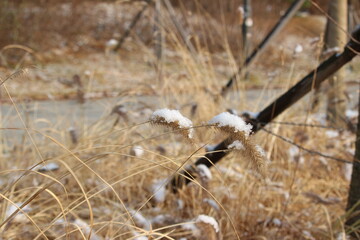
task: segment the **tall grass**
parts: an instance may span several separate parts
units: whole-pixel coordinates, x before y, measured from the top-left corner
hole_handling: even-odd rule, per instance
[[[141,41],[127,42],[129,48],[138,49],[133,56],[124,50],[132,63],[125,62],[121,56],[111,56],[96,65],[90,61],[87,67],[93,70],[82,84],[85,94],[84,101],[89,101],[87,97],[94,89],[123,91],[118,104],[125,107],[116,112],[111,104],[104,104],[105,114],[92,124],[85,124],[80,118],[71,123],[67,115],[55,122],[49,121],[44,128],[38,127],[28,119],[24,118],[20,127],[12,128],[10,117],[2,111],[0,121],[1,125],[0,180],[0,238],[5,239],[280,239],[341,239],[345,236],[343,220],[348,184],[343,172],[344,165],[315,155],[308,154],[265,132],[250,137],[218,124],[206,124],[210,119],[229,108],[256,111],[261,110],[270,99],[248,99],[244,96],[249,84],[239,81],[240,92],[230,95],[229,99],[216,99],[229,74],[238,67],[236,57],[231,49],[232,40],[225,36],[218,40],[223,49],[220,53],[213,53],[211,47],[200,40],[195,42],[198,52],[195,57],[189,52],[165,14],[163,20],[167,41],[162,80],[158,81],[152,64],[141,64],[145,61],[152,63],[156,61],[152,50]],[[325,129],[316,129],[302,126],[286,127],[279,125],[270,125],[268,129],[305,147],[346,159],[351,160],[354,136],[349,131],[342,131],[335,137]],[[172,177],[212,149],[208,145],[216,144],[230,136],[234,139],[229,144],[239,141],[248,152],[233,151],[210,171],[202,166],[197,169],[198,178],[174,195],[166,187]],[[263,90],[264,96],[274,84],[285,89],[297,79],[297,59],[287,52],[284,57],[291,60],[283,63],[274,78],[276,83],[270,81],[267,73],[259,71],[253,75],[262,76],[269,82]],[[322,119],[317,115],[307,114],[311,104],[305,100],[300,104],[283,114],[279,120],[300,123],[319,123]],[[192,125],[185,128],[177,121],[169,122],[163,117],[150,118],[150,114],[162,107],[179,109],[181,113],[192,121]],[[21,104],[12,98],[21,85],[26,84],[23,76],[15,76],[2,86],[2,99],[8,99],[13,109]],[[160,101],[139,103],[139,94],[159,96]],[[195,23],[206,32],[206,16],[194,15]],[[25,131],[23,142],[7,141],[8,136]],[[262,146],[268,159],[266,175],[259,175],[265,162],[263,154],[255,144]],[[107,82],[101,74],[123,82]],[[219,28],[213,30],[221,37],[222,25],[215,22]],[[52,82],[41,85],[51,84],[59,92],[65,90]],[[190,129],[195,131],[192,141],[188,141]],[[123,86],[126,80],[130,87],[125,91]],[[49,163],[54,163],[59,167],[51,169]],[[257,172],[252,167],[255,162],[259,168]],[[48,166],[41,170],[36,166]],[[85,55],[88,60],[93,55]],[[22,116],[19,109],[18,118]],[[10,217],[17,210],[17,214]]]

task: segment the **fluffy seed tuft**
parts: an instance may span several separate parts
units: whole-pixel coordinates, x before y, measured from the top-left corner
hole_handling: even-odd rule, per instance
[[[185,117],[177,110],[172,110],[165,108],[166,109],[161,109],[157,110],[151,115],[150,120],[151,123],[166,126],[171,128],[175,130],[181,130],[180,132],[185,138],[189,139],[189,140],[193,138],[193,136],[192,121]]]
[[[230,134],[235,134],[239,133],[245,135],[245,139],[246,138],[251,134],[252,125],[251,124],[247,124],[241,117],[235,115],[228,112],[224,112],[212,118],[208,123],[212,125],[214,125],[221,130],[226,132]]]

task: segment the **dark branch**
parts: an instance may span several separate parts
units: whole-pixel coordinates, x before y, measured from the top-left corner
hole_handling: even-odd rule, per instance
[[[360,25],[358,25],[352,35],[352,37],[348,44],[345,46],[344,51],[340,54],[335,54],[321,64],[285,93],[259,113],[256,119],[247,119],[246,122],[253,124],[253,132],[254,134],[295,103],[309,92],[315,87],[320,85],[320,83],[324,81],[331,75],[337,71],[343,66],[354,58],[358,54],[360,53]],[[203,164],[210,168],[228,154],[227,144],[228,140],[225,140],[215,147],[215,153],[209,153],[198,159],[195,165]],[[174,192],[183,185],[189,183],[190,179],[180,180],[180,175],[177,175],[170,183]],[[195,178],[191,175],[191,171],[187,173],[181,172],[191,179]]]

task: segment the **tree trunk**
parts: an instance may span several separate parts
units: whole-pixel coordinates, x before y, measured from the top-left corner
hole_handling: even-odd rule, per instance
[[[249,56],[251,45],[252,31],[251,31],[253,24],[252,15],[251,0],[244,0],[244,16],[242,26],[242,31],[243,51],[243,58],[244,58],[243,62],[245,62],[246,58]]]
[[[348,14],[347,6],[348,8],[347,1],[341,0],[331,0],[329,4],[329,9],[328,11],[329,15],[325,37],[325,49],[332,49],[337,48],[341,49],[341,48],[347,41],[347,12]],[[327,112],[327,118],[334,126],[341,127],[345,127],[346,122],[345,120],[346,102],[345,89],[344,78],[345,70],[341,68],[337,73],[330,77],[329,81],[330,85],[330,89],[328,93]]]
[[[250,53],[251,44],[252,38],[252,28],[253,24],[252,15],[251,0],[244,0],[244,17],[242,27],[242,41],[243,49],[242,53],[243,57],[242,63],[243,65]],[[249,77],[249,74],[248,69],[244,69],[244,77],[247,81]]]
[[[356,232],[354,224],[357,222],[360,223],[360,201],[359,203],[360,197],[360,161],[359,163],[360,155],[360,113],[358,119],[357,130],[356,141],[356,145],[355,156],[353,164],[353,168],[350,186],[348,198],[347,206],[346,210],[352,212],[346,222],[347,229],[352,235],[358,239],[360,238],[359,227]],[[359,113],[360,111],[360,103],[359,105]],[[359,101],[360,99],[360,93],[359,95]]]

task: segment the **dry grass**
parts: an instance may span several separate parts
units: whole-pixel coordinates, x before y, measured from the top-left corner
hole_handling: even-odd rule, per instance
[[[224,39],[223,51],[214,53],[200,43],[197,58],[189,53],[170,25],[165,25],[169,47],[165,52],[161,78],[155,69],[156,61],[151,49],[140,41],[129,41],[119,55],[106,56],[102,53],[76,53],[65,48],[53,53],[58,59],[39,52],[43,60],[24,75],[15,75],[1,86],[1,102],[9,102],[9,108],[20,112],[12,114],[1,107],[0,158],[0,239],[146,239],[210,239],[343,239],[344,232],[343,221],[349,182],[343,174],[345,164],[307,153],[265,132],[260,132],[248,140],[242,135],[231,135],[242,141],[248,151],[244,154],[230,153],[221,162],[211,169],[211,178],[200,177],[174,194],[164,188],[174,175],[206,153],[205,146],[218,143],[228,136],[228,132],[216,131],[204,122],[228,108],[255,111],[261,110],[270,100],[264,97],[275,85],[285,91],[310,67],[304,63],[316,63],[317,58],[306,54],[317,50],[318,46],[309,46],[301,56],[292,56],[292,45],[280,53],[271,48],[273,58],[281,60],[268,66],[278,71],[270,76],[266,63],[252,72],[254,81],[238,83],[239,92],[231,94],[228,99],[216,101],[216,97],[229,74],[237,69],[237,62],[230,49],[231,43]],[[93,123],[86,123],[80,117],[74,121],[59,109],[57,120],[31,118],[31,110],[22,111],[20,99],[76,98],[80,88],[86,100],[109,96],[120,96],[117,103],[127,106],[119,111],[112,111],[113,105],[105,101],[102,106],[107,111]],[[351,161],[355,135],[344,130],[334,137],[325,129],[278,125],[272,124],[268,129],[305,147],[329,155]],[[178,133],[184,130],[175,122],[168,128],[154,127],[148,120],[154,110],[163,107],[178,109],[193,121],[195,134],[191,145]],[[309,113],[310,99],[305,99],[276,120],[302,123],[320,123],[319,115]],[[250,163],[265,163],[255,144],[265,149],[267,162],[267,175],[262,179]],[[263,88],[256,97],[249,100],[245,96],[249,86],[253,86],[256,79]],[[199,221],[199,215],[212,216],[219,226],[219,231],[210,223]],[[55,162],[59,169],[38,171],[34,166],[43,166]],[[3,79],[13,71],[12,67],[1,69]],[[9,218],[10,213],[21,206],[21,210],[16,216]],[[77,83],[72,77],[79,74],[81,83]],[[15,129],[12,124],[21,121]]]

